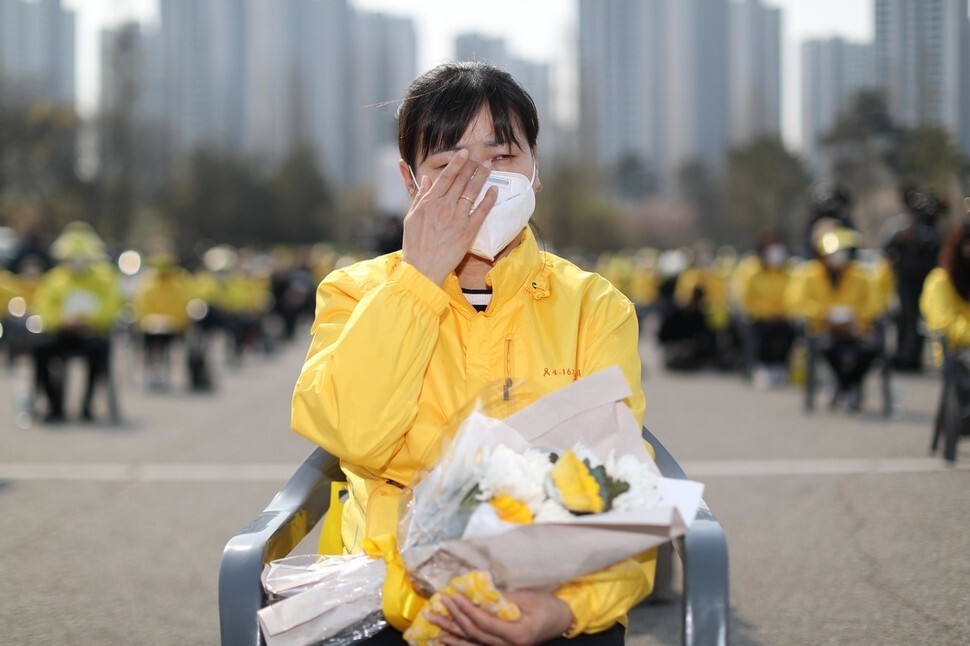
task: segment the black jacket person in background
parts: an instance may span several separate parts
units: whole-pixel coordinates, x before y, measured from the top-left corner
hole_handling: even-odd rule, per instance
[[[897,336],[896,351],[893,361],[895,369],[905,371],[919,371],[921,367],[924,339],[919,330],[919,300],[926,277],[935,266],[941,247],[941,236],[937,226],[938,219],[948,208],[945,200],[922,191],[908,188],[903,190],[902,197],[906,210],[901,219],[900,225],[886,242],[885,250],[893,267],[899,304],[896,320]]]

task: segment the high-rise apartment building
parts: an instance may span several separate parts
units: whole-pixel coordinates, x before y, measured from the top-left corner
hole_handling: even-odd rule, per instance
[[[64,9],[60,0],[0,0],[0,81],[6,89],[2,93],[34,99],[43,99],[71,105],[75,104],[76,92],[75,50],[76,29],[74,12]]]
[[[350,55],[354,63],[349,85],[351,91],[346,113],[349,120],[344,129],[353,132],[349,160],[356,183],[371,183],[378,167],[378,155],[380,150],[397,149],[397,130],[396,111],[409,85],[416,75],[417,61],[417,43],[413,24],[410,19],[375,13],[355,11],[353,15],[354,36]]]
[[[665,90],[666,100],[666,142],[664,160],[665,175],[672,178],[684,164],[696,160],[702,161],[708,168],[719,169],[730,141],[730,17],[728,0],[667,0],[666,43],[667,68]]]
[[[579,0],[580,146],[607,168],[633,156],[669,184],[686,163],[700,161],[717,171],[732,139],[732,125],[739,129],[734,141],[742,141],[763,131],[777,132],[780,119],[780,13],[751,0],[736,4],[725,0]]]
[[[465,33],[457,36],[455,40],[455,60],[464,61],[478,61],[492,64],[506,71],[516,79],[531,96],[536,106],[540,124],[539,142],[544,156],[548,158],[555,156],[556,138],[544,136],[553,131],[554,125],[551,113],[551,71],[548,64],[532,62],[512,55],[509,51],[505,40],[476,33]]]
[[[730,6],[730,50],[731,140],[735,143],[742,144],[759,135],[781,135],[781,9],[766,6],[759,0],[733,1]]]
[[[168,135],[168,151],[173,159],[199,147],[246,155],[270,168],[281,161],[296,145],[312,148],[322,171],[337,191],[372,184],[373,158],[381,144],[394,143],[394,104],[378,105],[400,98],[416,71],[416,37],[411,20],[353,11],[344,0],[161,0],[157,32],[134,31],[142,72],[138,77],[137,95],[146,97],[135,106],[139,119],[153,119],[158,114]],[[105,45],[102,54],[103,103],[119,84]],[[115,41],[120,30],[103,36],[104,43]]]
[[[802,154],[817,170],[824,162],[823,148],[820,141],[835,125],[839,117],[851,104],[860,91],[877,87],[874,46],[870,43],[850,43],[838,37],[825,40],[814,40],[803,43],[801,49],[801,126]]]
[[[127,110],[145,125],[158,128],[166,121],[167,97],[164,91],[165,83],[164,69],[162,63],[160,34],[155,30],[147,30],[137,22],[127,22],[113,28],[102,30],[100,37],[101,78],[99,103],[103,111]]]
[[[875,0],[875,54],[878,83],[886,90],[890,114],[900,123],[908,126],[939,125],[948,129],[966,153],[970,154],[970,20],[968,16],[968,0]]]
[[[584,159],[593,160],[603,167],[612,167],[624,159],[634,157],[656,172],[660,171],[665,158],[666,86],[665,22],[667,2],[663,0],[580,0],[578,18],[579,62],[580,154]]]
[[[245,129],[246,47],[248,5],[238,0],[159,0],[159,26],[150,32],[142,28],[139,40],[143,45],[141,60],[143,67],[137,89],[138,95],[147,95],[146,113],[139,112],[139,118],[160,119],[166,128],[168,152],[173,155],[181,155],[203,145],[215,150],[237,152],[242,149]],[[102,58],[102,84],[111,83],[112,71],[109,60]]]

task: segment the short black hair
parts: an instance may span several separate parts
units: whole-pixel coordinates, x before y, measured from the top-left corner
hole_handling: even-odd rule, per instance
[[[537,143],[539,124],[536,107],[531,97],[510,74],[494,66],[478,62],[459,62],[439,65],[412,81],[397,112],[399,149],[402,159],[414,170],[418,157],[425,158],[434,151],[451,149],[455,147],[472,121],[482,108],[488,105],[498,143],[519,145],[514,134],[515,125],[521,127],[529,147],[534,150]]]

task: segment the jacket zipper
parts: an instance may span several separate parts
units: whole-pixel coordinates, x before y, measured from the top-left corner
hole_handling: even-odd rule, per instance
[[[510,389],[512,385],[512,380],[511,376],[512,372],[512,368],[511,364],[512,360],[512,355],[511,351],[512,347],[512,337],[508,336],[505,342],[505,380],[503,388],[503,398],[506,402],[510,400]]]

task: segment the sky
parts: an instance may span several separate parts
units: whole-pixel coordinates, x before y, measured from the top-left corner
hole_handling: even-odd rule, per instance
[[[570,52],[570,40],[576,29],[576,0],[490,0],[485,3],[457,2],[450,0],[350,0],[353,7],[411,17],[415,20],[419,47],[419,67],[424,70],[451,56],[454,36],[462,32],[473,31],[495,36],[504,36],[512,53],[522,58],[552,64],[558,87],[569,87],[569,69],[562,52]],[[799,87],[800,79],[799,46],[804,40],[836,36],[858,41],[873,39],[873,0],[763,0],[765,5],[781,7],[783,11],[783,134],[787,143],[797,149],[800,145],[800,122]],[[147,21],[157,20],[156,0],[64,0],[64,4],[78,12],[79,106],[84,113],[93,112],[98,92],[97,47],[98,30],[132,16]],[[565,119],[572,118],[567,109],[559,113]]]

